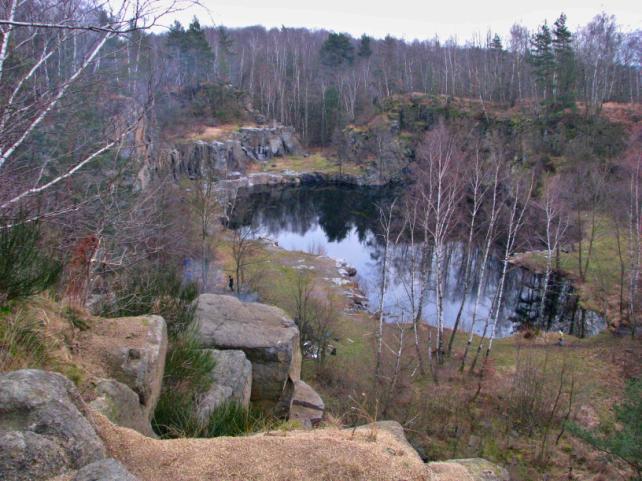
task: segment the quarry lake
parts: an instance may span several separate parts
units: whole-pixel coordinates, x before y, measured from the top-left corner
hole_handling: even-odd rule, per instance
[[[337,186],[303,186],[272,189],[240,196],[232,223],[235,228],[251,228],[254,237],[266,237],[276,242],[283,249],[323,255],[345,262],[357,269],[356,280],[368,299],[368,309],[373,313],[379,306],[380,285],[384,247],[378,206],[385,206],[403,193],[400,187],[376,188]],[[497,326],[497,337],[505,337],[528,325],[533,327],[584,336],[595,334],[605,328],[606,322],[598,313],[581,308],[570,281],[555,275],[549,286],[544,321],[537,321],[543,277],[519,266],[511,266],[507,278]],[[412,281],[407,259],[419,248],[402,239],[390,247],[388,262],[388,284],[384,298],[384,311],[389,321],[399,320],[410,321],[412,314],[410,293],[414,287],[416,298],[421,280]],[[460,310],[464,294],[465,254],[465,242],[462,234],[462,241],[455,239],[449,243],[446,263],[447,269],[444,303],[444,327],[452,327]],[[486,280],[481,291],[474,331],[481,335],[497,294],[501,273],[502,263],[499,257],[491,255],[486,264]],[[461,330],[469,330],[476,296],[482,257],[480,252],[472,252],[469,287],[461,316]],[[436,317],[434,283],[433,277],[425,276],[429,286],[422,311],[424,320],[432,325]]]

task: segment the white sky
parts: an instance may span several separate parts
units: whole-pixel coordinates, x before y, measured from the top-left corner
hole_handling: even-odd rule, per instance
[[[454,35],[460,43],[477,35],[484,37],[488,28],[505,38],[514,22],[518,22],[532,29],[547,19],[550,25],[563,12],[567,14],[569,26],[574,30],[576,26],[586,24],[593,17],[602,11],[615,15],[625,31],[642,28],[642,1],[628,0],[483,0],[471,1],[457,0],[425,1],[409,0],[318,0],[314,1],[296,0],[200,0],[206,8],[195,6],[185,11],[177,13],[163,22],[167,26],[176,18],[186,25],[195,14],[203,25],[220,24],[230,27],[261,25],[268,27],[308,27],[350,33],[356,37],[364,33],[381,39],[387,34],[408,40],[433,38],[437,36],[443,40]]]

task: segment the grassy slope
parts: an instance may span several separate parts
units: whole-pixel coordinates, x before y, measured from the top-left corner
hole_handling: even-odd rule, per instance
[[[454,346],[454,359],[439,371],[440,382],[436,385],[430,377],[407,377],[398,386],[399,405],[390,409],[386,416],[396,418],[403,423],[409,420],[407,413],[415,413],[421,420],[407,424],[409,433],[432,459],[445,459],[455,457],[480,456],[508,465],[519,479],[538,479],[537,473],[545,471],[561,477],[572,463],[580,479],[590,479],[589,473],[597,469],[605,469],[605,460],[568,435],[563,436],[559,444],[552,447],[550,462],[544,466],[537,463],[536,454],[541,441],[538,435],[530,436],[520,432],[515,436],[506,436],[506,401],[518,360],[525,359],[540,366],[547,365],[551,383],[556,382],[556,369],[564,363],[572,367],[575,383],[575,412],[585,411],[594,418],[607,421],[613,417],[611,407],[621,394],[626,376],[639,375],[642,362],[642,350],[639,342],[615,337],[607,333],[588,339],[579,339],[567,336],[563,348],[556,345],[557,337],[553,335],[529,339],[518,336],[496,341],[487,373],[482,383],[481,393],[468,412],[463,407],[477,387],[478,377],[460,376],[456,371],[466,340],[465,334],[458,333]],[[292,313],[292,283],[297,271],[294,266],[303,264],[312,266],[317,285],[317,294],[331,298],[341,307],[335,326],[337,355],[330,357],[321,370],[312,359],[304,361],[303,377],[319,391],[332,414],[347,421],[354,419],[361,393],[370,390],[373,361],[373,337],[375,322],[365,314],[346,311],[348,302],[327,278],[336,277],[334,262],[324,257],[298,252],[290,252],[258,243],[255,253],[256,263],[249,270],[248,277],[264,302],[273,303]],[[231,271],[230,243],[224,240],[218,246],[219,260],[223,266]],[[451,431],[437,428],[441,421],[446,426],[461,425],[464,434],[454,437]],[[410,363],[414,356],[414,345],[406,348],[405,362]],[[428,328],[421,330],[422,346],[427,345]],[[389,343],[394,346],[393,332],[387,332]],[[433,410],[433,418],[421,411]],[[473,444],[470,436],[480,438]],[[556,424],[554,438],[560,429]],[[456,448],[453,439],[459,439]],[[362,416],[364,420],[373,413]]]

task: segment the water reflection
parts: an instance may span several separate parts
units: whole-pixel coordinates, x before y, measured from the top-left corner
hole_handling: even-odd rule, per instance
[[[379,188],[319,187],[300,187],[256,193],[239,200],[233,225],[251,225],[263,235],[276,240],[282,248],[318,253],[322,252],[333,258],[345,260],[357,269],[359,285],[367,295],[372,309],[378,306],[383,252],[382,238],[379,234],[378,205],[384,205],[401,193]],[[430,323],[436,318],[432,273],[419,279],[410,266],[420,258],[419,248],[403,241],[391,248],[388,287],[384,300],[384,310],[390,318],[403,316],[407,320],[412,316],[413,304],[417,306],[421,282],[426,282],[429,290],[422,311],[423,320]],[[510,336],[521,324],[535,322],[542,277],[515,266],[508,273],[497,329],[497,337]],[[600,317],[580,309],[570,283],[558,278],[550,290],[543,329],[558,329],[579,334],[592,334],[602,329],[605,324]],[[444,309],[444,322],[446,327],[452,327],[464,299],[465,249],[461,242],[451,242],[448,247]],[[496,297],[501,271],[501,261],[496,257],[491,257],[486,267],[486,281],[481,291],[474,330],[480,334]],[[461,318],[462,329],[469,329],[479,277],[482,258],[480,251],[475,251],[471,257],[470,283]]]

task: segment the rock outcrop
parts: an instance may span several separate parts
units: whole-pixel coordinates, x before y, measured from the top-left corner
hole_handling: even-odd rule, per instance
[[[88,464],[105,458],[105,448],[90,422],[86,418],[86,408],[77,390],[72,382],[60,374],[30,369],[0,374],[0,479],[8,481],[35,480],[47,479],[71,470],[76,470]]]
[[[116,424],[125,427],[133,429],[147,436],[155,437],[149,418],[145,412],[144,406],[140,403],[139,396],[130,388],[126,385],[113,379],[102,379],[97,381],[95,390],[97,398],[90,402],[89,406],[93,409],[99,412]]]
[[[244,127],[231,134],[229,138],[222,140],[205,141],[201,140],[179,143],[162,155],[161,168],[169,168],[175,178],[187,177],[194,179],[225,176],[231,171],[245,171],[249,164],[287,155],[301,155],[303,150],[292,127],[279,126],[275,127]]]
[[[272,409],[279,415],[287,415],[294,390],[294,383],[300,380],[301,356],[299,345],[299,332],[293,320],[279,308],[258,303],[245,303],[232,296],[209,294],[202,294],[198,300],[196,319],[198,325],[197,336],[202,347],[226,350],[231,349],[243,351],[252,364],[252,378],[251,401],[265,408]]]
[[[252,383],[252,365],[242,350],[216,350],[212,349],[208,351],[216,364],[211,373],[212,383],[210,388],[198,402],[197,413],[200,419],[206,419],[218,407],[227,402],[236,402],[247,408],[250,402]]]
[[[304,428],[311,428],[319,424],[323,418],[325,407],[324,402],[316,391],[303,381],[300,380],[295,382],[293,395],[289,413],[289,419],[300,422]]]
[[[104,319],[102,326],[96,330],[98,335],[87,348],[100,350],[99,354],[107,365],[107,375],[128,386],[137,394],[145,416],[150,420],[159,397],[162,383],[168,341],[166,324],[163,318],[159,316],[151,315],[134,318]],[[128,329],[133,332],[123,338],[118,345],[113,344],[105,345],[102,338],[111,331],[103,332],[98,329],[120,330],[121,334]]]
[[[139,481],[137,477],[133,476],[120,462],[112,458],[102,460],[92,463],[80,469],[73,478],[72,481]]]

